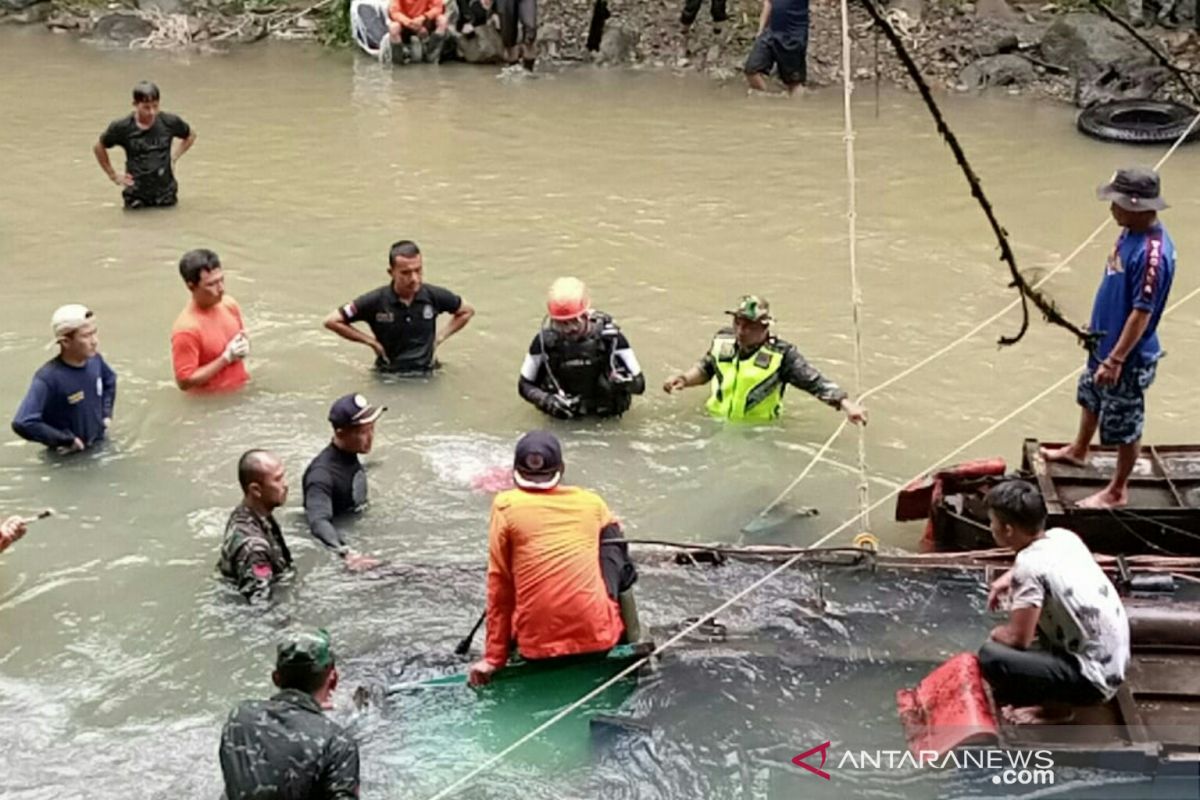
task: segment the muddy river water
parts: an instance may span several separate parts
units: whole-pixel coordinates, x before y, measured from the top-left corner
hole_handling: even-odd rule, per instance
[[[602,492],[634,537],[743,542],[739,528],[800,471],[839,422],[838,414],[795,391],[781,423],[756,429],[719,425],[704,414],[702,389],[669,398],[658,389],[665,375],[698,359],[736,296],[753,291],[770,298],[781,334],[828,374],[854,390],[840,92],[820,89],[797,101],[747,97],[739,87],[660,72],[556,71],[533,81],[499,81],[491,69],[385,70],[350,53],[271,43],[217,57],[105,50],[40,31],[0,28],[0,265],[6,319],[0,329],[0,409],[14,410],[47,350],[52,309],[79,301],[97,311],[102,351],[121,379],[110,441],[97,452],[62,460],[8,435],[0,448],[0,514],[58,509],[0,560],[0,795],[17,800],[74,797],[217,797],[221,784],[215,753],[222,719],[236,699],[268,693],[273,643],[284,626],[328,626],[342,655],[345,686],[449,671],[452,649],[482,607],[488,495],[472,489],[473,478],[508,459],[516,436],[547,421],[516,395],[517,372],[555,276],[578,275],[628,334],[652,387],[619,422],[550,425],[564,439],[571,480]],[[774,584],[724,621],[748,643],[739,651],[683,657],[628,702],[653,732],[592,757],[559,764],[560,752],[504,762],[455,797],[935,797],[946,787],[912,774],[858,774],[815,789],[788,759],[827,738],[854,748],[899,745],[891,695],[942,656],[977,644],[988,630],[978,589],[829,579],[840,608],[863,611],[866,622],[807,614],[818,580],[801,572]],[[855,100],[865,390],[961,335],[1014,298],[985,223],[915,96],[885,90],[878,109],[867,86]],[[946,98],[946,111],[984,181],[1025,269],[1052,269],[1107,216],[1093,188],[1124,162],[1153,163],[1162,150],[1130,150],[1081,138],[1066,107],[997,98]],[[871,400],[866,442],[873,498],[929,466],[1083,362],[1071,336],[1036,320],[1019,346],[995,346],[1019,321],[1016,312]],[[442,351],[443,371],[430,381],[383,382],[371,372],[369,352],[323,330],[320,319],[338,305],[384,282],[388,244],[416,238],[425,253],[426,279],[461,293],[479,313]],[[398,567],[374,578],[348,576],[313,544],[301,524],[299,473],[329,438],[325,414],[332,398],[355,390],[388,405],[369,460],[371,504],[351,535]],[[440,728],[466,701],[420,697],[355,715],[342,691],[338,713],[361,737],[365,798],[427,798],[521,731],[498,726],[482,742],[453,739]],[[235,398],[184,397],[171,382],[168,329],[187,298],[175,268],[182,251],[203,245],[218,251],[252,337],[251,386]],[[213,575],[225,518],[238,499],[235,460],[250,445],[284,455],[294,494],[279,518],[298,558],[299,576],[268,613],[250,613]],[[182,203],[170,211],[127,214],[89,152],[108,120],[126,112],[130,85],[147,76],[163,87],[163,106],[191,122],[199,141],[178,167]],[[1162,323],[1167,357],[1152,393],[1148,439],[1164,443],[1195,441],[1200,300]],[[761,574],[748,566],[701,574],[648,563],[640,581],[644,620],[660,632],[713,606]],[[856,439],[847,431],[791,498],[821,513],[773,534],[770,541],[809,544],[854,511]],[[1200,248],[1200,149],[1181,149],[1164,168],[1167,220],[1181,254],[1175,297],[1197,285],[1186,256]],[[1022,438],[1062,439],[1074,431],[1073,383],[1069,382],[961,454],[1017,456]],[[1071,318],[1084,321],[1116,228],[1109,229],[1046,287]],[[887,547],[914,548],[920,526],[890,522],[890,503],[872,515],[872,528]]]

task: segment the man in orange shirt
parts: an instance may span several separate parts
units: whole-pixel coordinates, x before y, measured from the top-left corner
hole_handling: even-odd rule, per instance
[[[446,11],[444,0],[390,0],[388,8],[388,20],[389,38],[393,64],[402,64],[406,57],[411,61],[435,63],[440,61],[449,23],[449,16]]]
[[[547,431],[533,431],[517,442],[514,469],[515,489],[499,493],[492,505],[489,535],[487,634],[484,658],[471,666],[468,677],[473,686],[488,683],[493,673],[507,663],[513,639],[521,656],[528,661],[607,651],[623,640],[633,642],[641,637],[632,587],[638,577],[617,521],[599,495],[580,488],[559,486],[564,468],[559,440]]]
[[[224,293],[223,271],[218,256],[208,248],[188,251],[180,260],[179,271],[193,298],[174,322],[171,341],[175,380],[180,389],[216,392],[239,389],[249,378],[244,361],[249,352],[249,343],[238,304]]]

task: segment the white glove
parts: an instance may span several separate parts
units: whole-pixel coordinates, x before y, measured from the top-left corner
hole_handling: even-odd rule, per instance
[[[250,347],[249,341],[243,332],[239,332],[236,336],[231,339],[227,345],[223,353],[223,357],[226,362],[231,364],[236,360],[244,359],[249,353]]]

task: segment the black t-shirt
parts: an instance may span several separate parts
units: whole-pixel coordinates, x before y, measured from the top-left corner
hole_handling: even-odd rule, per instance
[[[309,464],[302,478],[303,499],[306,515],[312,534],[323,543],[332,548],[340,547],[346,543],[332,522],[336,516],[361,510],[367,502],[367,480],[366,473],[356,454],[343,451],[331,443]]]
[[[424,372],[434,367],[434,347],[437,329],[436,318],[440,313],[456,313],[462,305],[461,297],[446,289],[430,284],[423,284],[414,297],[411,304],[406,304],[398,298],[392,286],[388,284],[361,296],[340,309],[341,318],[347,323],[366,322],[377,340],[382,344],[388,357],[388,364],[376,358],[376,368],[390,372]]]
[[[171,163],[171,145],[174,138],[186,139],[191,133],[189,125],[176,115],[160,111],[151,127],[142,130],[138,125],[134,113],[112,122],[101,136],[100,141],[105,148],[120,146],[126,153],[125,172],[134,178],[134,189],[138,194],[154,194],[174,184],[174,178]]]
[[[767,30],[774,34],[779,39],[785,41],[802,38],[807,39],[809,23],[809,0],[771,0],[771,10],[768,20]]]

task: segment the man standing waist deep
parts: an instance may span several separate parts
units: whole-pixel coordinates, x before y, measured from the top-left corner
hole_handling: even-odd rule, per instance
[[[225,294],[222,266],[217,254],[207,248],[188,251],[180,260],[179,271],[192,297],[173,325],[171,340],[173,366],[176,383],[182,390],[228,391],[240,388],[250,379],[244,363],[250,346],[239,307],[235,300]]]
[[[345,339],[369,346],[376,353],[375,366],[379,371],[392,373],[427,374],[437,366],[436,349],[466,325],[474,314],[474,309],[455,293],[423,281],[423,257],[415,242],[402,240],[391,245],[388,271],[391,283],[361,296],[330,314],[324,321],[325,327]],[[439,336],[436,318],[443,313],[451,314],[450,322]],[[354,323],[365,322],[370,330],[370,335],[355,328]]]

